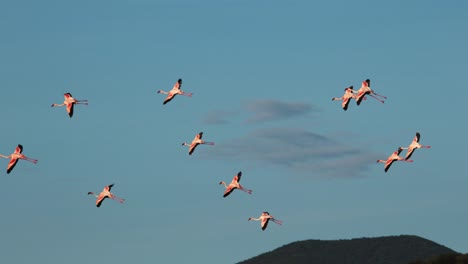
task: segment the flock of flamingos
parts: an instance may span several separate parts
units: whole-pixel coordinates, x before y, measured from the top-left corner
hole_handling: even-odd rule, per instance
[[[345,88],[345,92],[343,96],[339,98],[332,98],[332,101],[342,101],[342,108],[346,111],[352,98],[355,99],[358,106],[369,96],[383,103],[387,97],[375,93],[370,87],[370,80],[366,79],[359,90],[354,91],[352,86]],[[376,163],[384,163],[384,171],[387,172],[392,164],[397,161],[414,162],[410,158],[416,149],[421,148],[430,148],[430,146],[422,145],[419,142],[421,133],[417,132],[415,136],[408,147],[400,147],[395,151],[385,160],[378,159]],[[22,154],[23,146],[19,143],[14,152],[8,156],[0,155],[1,158],[10,159],[7,168],[7,175],[13,170],[19,159],[22,159],[36,164],[38,160],[30,158]],[[253,191],[245,188],[239,182],[243,172],[238,172],[228,185],[223,180],[219,184],[226,188],[222,197],[227,197],[236,189],[243,191],[249,194]],[[88,105],[88,100],[78,100],[72,97],[71,93],[64,93],[64,102],[61,104],[52,104],[52,107],[65,106],[70,119],[73,116],[74,106],[78,104]],[[96,206],[100,207],[103,201],[107,198],[123,203],[124,199],[115,196],[111,191],[113,184],[104,187],[101,193],[97,194],[93,192],[88,192],[88,195],[92,195],[96,197]],[[191,97],[193,93],[188,93],[181,90],[182,83],[182,79],[178,79],[171,90],[167,92],[160,90],[156,93],[168,94],[162,104],[167,104],[177,95],[182,95]],[[202,140],[203,132],[199,132],[194,138],[191,143],[182,143],[182,146],[188,146],[188,155],[192,155],[198,145],[204,144],[207,145],[214,145],[215,143]],[[281,225],[282,221],[275,218],[265,211],[257,218],[250,217],[248,220],[260,221],[261,229],[264,230],[266,229],[270,220],[275,223]],[[403,149],[407,149],[405,157],[399,156]]]

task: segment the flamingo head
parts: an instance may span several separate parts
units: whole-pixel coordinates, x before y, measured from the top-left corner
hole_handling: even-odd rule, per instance
[[[247,219],[249,220],[248,221],[252,220],[254,218],[251,217]]]
[[[88,196],[89,195],[95,194],[92,192],[88,192]]]
[[[224,181],[219,182],[219,185],[224,184],[225,184]]]

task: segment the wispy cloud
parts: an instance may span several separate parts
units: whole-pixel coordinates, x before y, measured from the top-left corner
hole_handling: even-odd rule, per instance
[[[215,111],[211,111],[206,114],[206,116],[202,119],[202,123],[204,124],[215,125],[227,124],[229,119],[228,120],[229,116],[231,116],[235,115],[235,113],[230,111],[219,110]]]
[[[261,122],[272,121],[281,119],[285,119],[294,117],[304,115],[315,109],[311,104],[303,102],[284,102],[277,100],[273,100],[269,99],[267,100],[258,100],[250,102],[246,105],[247,110],[248,110],[254,115],[248,119],[247,122]]]
[[[252,164],[259,163],[282,167],[293,172],[303,174],[320,177],[355,177],[364,175],[368,168],[377,158],[374,154],[357,147],[349,146],[329,137],[297,128],[276,128],[274,129],[258,129],[242,137],[233,139],[226,142],[220,142],[216,148],[211,151],[206,153],[210,158],[236,160],[243,161]]]

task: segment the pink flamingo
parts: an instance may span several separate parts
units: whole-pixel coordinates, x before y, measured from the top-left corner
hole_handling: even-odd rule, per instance
[[[192,93],[188,93],[183,91],[180,89],[182,85],[182,79],[178,79],[178,80],[174,85],[172,89],[168,92],[162,91],[164,90],[160,90],[156,93],[160,93],[167,94],[167,96],[164,101],[163,104],[165,104],[172,100],[177,94],[178,94],[190,97],[192,96]]]
[[[64,96],[65,99],[63,103],[61,104],[52,104],[51,107],[64,106],[66,106],[66,109],[70,118],[73,116],[74,105],[77,104],[88,105],[88,100],[76,100],[75,97],[74,99],[70,93],[65,93]]]
[[[116,196],[112,193],[110,191],[114,184],[112,184],[105,187],[104,188],[102,192],[98,195],[97,195],[93,192],[88,192],[88,195],[95,195],[93,196],[97,197],[96,204],[97,207],[100,207],[104,199],[109,198],[119,202],[119,203],[123,203],[125,199],[120,198]]]
[[[408,160],[416,149],[421,148],[431,148],[431,146],[422,145],[419,143],[420,137],[420,133],[418,132],[416,132],[416,134],[411,143],[408,147],[400,147],[403,149],[407,149],[407,154],[406,152],[405,160]]]
[[[393,162],[397,161],[412,162],[414,161],[412,160],[406,160],[398,155],[401,153],[402,149],[400,146],[397,151],[393,152],[387,159],[388,160],[377,160],[377,163],[382,162],[380,163],[385,163],[384,168],[385,172],[387,172]]]
[[[249,194],[253,193],[252,192],[252,190],[247,189],[242,186],[239,182],[241,178],[242,174],[241,170],[237,175],[234,176],[230,184],[228,185],[223,181],[222,180],[219,184],[221,185],[222,184],[224,185],[226,189],[224,193],[223,197],[227,197],[234,189],[238,189],[248,193]]]
[[[7,167],[7,174],[8,174],[13,170],[17,163],[19,159],[22,159],[33,163],[36,164],[38,160],[29,158],[22,154],[23,148],[24,147],[20,144],[18,144],[14,152],[9,156],[0,155],[1,158],[5,158],[10,159],[10,161]]]
[[[261,221],[260,223],[261,225],[261,229],[264,230],[267,228],[269,220],[270,220],[277,224],[282,225],[283,221],[276,219],[267,212],[263,212],[259,218],[253,218],[251,217],[247,220],[252,221],[250,220]]]
[[[215,144],[214,142],[208,142],[201,139],[203,135],[203,132],[199,132],[201,133],[198,133],[190,144],[184,142],[183,141],[182,146],[189,146],[189,155],[193,155],[192,154],[197,146],[200,144],[212,145],[216,145]]]
[[[360,105],[361,101],[362,101],[364,96],[367,95],[368,95],[382,103],[384,103],[384,101],[376,97],[377,96],[381,97],[382,98],[387,99],[387,97],[376,93],[370,88],[370,79],[366,79],[366,80],[362,82],[362,85],[360,89],[356,92],[353,93],[357,93],[356,100],[357,105]]]
[[[349,103],[352,98],[356,99],[356,95],[354,95],[355,91],[353,90],[353,86],[351,86],[344,89],[345,92],[343,96],[339,98],[337,97],[332,98],[332,101],[339,100],[343,101],[342,102],[342,107],[345,112],[348,108]]]

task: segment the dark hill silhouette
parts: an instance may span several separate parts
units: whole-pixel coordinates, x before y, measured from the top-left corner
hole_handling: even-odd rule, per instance
[[[405,235],[395,236],[369,238],[361,238],[346,240],[309,240],[294,242],[283,246],[271,251],[238,263],[240,264],[406,264],[418,261],[424,261],[433,257],[444,254],[455,254],[456,252],[446,247],[426,239],[417,236]]]

